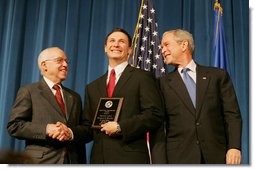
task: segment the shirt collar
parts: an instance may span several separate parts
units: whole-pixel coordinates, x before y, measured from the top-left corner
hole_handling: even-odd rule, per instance
[[[44,76],[43,77],[45,81],[49,87],[51,90],[55,84],[55,83],[50,80]],[[59,83],[58,85],[60,88],[61,90],[62,88],[62,87]]]
[[[108,71],[109,75],[111,71],[113,69],[115,70],[115,74],[118,75],[122,73],[128,64],[128,62],[126,61],[122,63],[113,68],[112,67],[108,66]]]
[[[181,69],[188,68],[194,73],[196,73],[196,64],[193,59],[192,59],[187,66],[183,68],[181,67],[178,68],[178,71],[180,72],[183,70]]]

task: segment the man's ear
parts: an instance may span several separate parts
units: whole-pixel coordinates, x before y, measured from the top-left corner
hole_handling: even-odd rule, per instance
[[[42,62],[41,63],[41,68],[43,71],[47,71],[47,66],[45,61],[44,61]]]
[[[104,52],[107,53],[106,49],[106,45],[104,45]]]
[[[131,53],[132,53],[132,49],[131,46],[128,50],[128,58]]]
[[[189,45],[188,41],[184,40],[181,44],[182,50],[185,51],[188,49],[188,45]]]

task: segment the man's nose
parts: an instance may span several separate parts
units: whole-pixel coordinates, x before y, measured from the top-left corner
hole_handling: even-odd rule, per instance
[[[164,55],[165,51],[165,47],[162,47],[161,50],[162,55]]]
[[[119,42],[117,41],[116,40],[113,44],[113,46],[119,46]]]

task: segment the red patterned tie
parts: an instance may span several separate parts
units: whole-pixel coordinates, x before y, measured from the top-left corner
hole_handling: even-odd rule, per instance
[[[109,80],[108,85],[108,97],[112,97],[112,96],[114,90],[116,77],[115,79],[115,71],[113,68],[111,71]]]
[[[59,86],[55,84],[53,87],[54,90],[55,88],[56,92],[55,97],[62,111],[62,112],[66,117],[65,108],[65,104],[64,104],[62,96],[60,91],[60,87]]]

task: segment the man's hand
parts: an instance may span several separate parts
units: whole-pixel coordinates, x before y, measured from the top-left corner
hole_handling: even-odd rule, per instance
[[[50,137],[54,139],[60,134],[60,128],[55,125],[57,124],[47,124],[46,130],[46,134]]]
[[[227,151],[226,158],[226,164],[240,164],[241,162],[241,151],[237,149],[230,149]]]
[[[55,123],[57,124],[48,124],[46,128],[46,134],[50,137],[54,139],[56,139],[60,141],[67,141],[73,138],[71,130],[64,124],[60,122]]]
[[[101,130],[102,132],[106,132],[104,133],[110,136],[114,135],[116,133],[117,129],[117,124],[119,123],[115,122],[110,121],[110,122],[105,123],[100,126],[102,127]]]
[[[60,131],[60,133],[57,137],[58,140],[61,141],[67,141],[71,139],[72,137],[72,133],[68,127],[64,124],[60,122],[58,122],[57,121],[56,126],[59,127]]]

